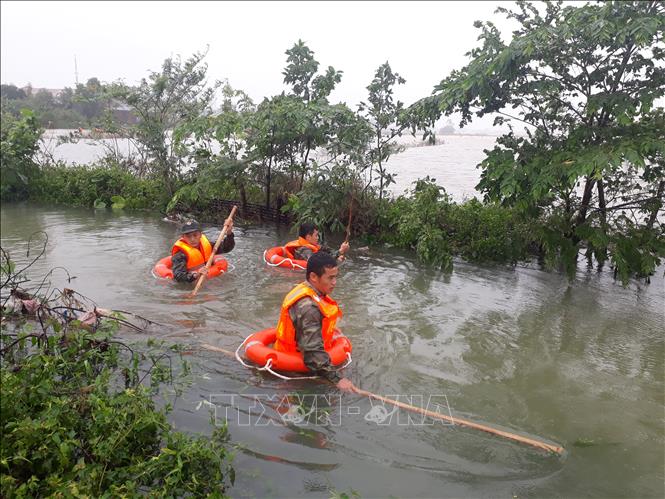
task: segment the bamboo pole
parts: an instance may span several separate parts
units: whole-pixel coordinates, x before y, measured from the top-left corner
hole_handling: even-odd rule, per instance
[[[351,194],[351,198],[349,206],[349,215],[348,222],[346,230],[346,234],[345,241],[343,241],[348,243],[348,242],[350,238],[351,229],[352,217],[353,197]]]
[[[203,283],[207,274],[207,272],[210,268],[214,259],[216,252],[221,244],[226,235],[228,229],[228,225],[232,222],[233,217],[237,210],[237,206],[233,206],[230,214],[225,221],[223,228],[218,237],[211,254],[205,266],[206,272],[201,274],[194,289],[188,296],[190,298],[195,296]]]
[[[562,454],[564,450],[562,447],[550,444],[539,440],[533,439],[470,421],[460,418],[449,416],[439,413],[394,400],[354,387],[353,391],[358,394],[384,402],[410,411],[415,412],[437,419],[449,422],[454,425],[458,425],[479,430],[532,446],[544,450],[558,454]]]

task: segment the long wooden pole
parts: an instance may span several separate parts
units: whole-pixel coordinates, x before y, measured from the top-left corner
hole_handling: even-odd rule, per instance
[[[449,422],[453,424],[475,429],[499,436],[543,450],[561,455],[564,451],[563,447],[551,444],[538,440],[530,438],[477,423],[461,418],[446,415],[418,407],[385,397],[361,389],[353,386],[353,392],[366,397],[375,399],[410,411],[415,412],[437,419]],[[231,357],[235,357],[234,353],[219,347],[203,343],[202,347],[207,350],[222,353]]]
[[[225,221],[223,228],[218,237],[211,254],[205,266],[205,271],[209,270],[211,266],[217,251],[223,240],[226,236],[229,224],[231,223],[234,216],[237,210],[237,206],[233,206],[230,214]],[[203,272],[200,276],[194,289],[189,295],[189,297],[194,297],[203,283],[208,272]]]
[[[388,398],[354,387],[353,391],[358,394],[384,402],[410,411],[415,412],[437,419],[449,422],[453,424],[467,427],[479,430],[532,446],[540,449],[559,454],[563,454],[564,448],[538,440],[533,439],[473,422],[461,418],[449,416],[436,412],[414,406]]]
[[[349,215],[348,222],[346,230],[346,235],[345,240],[346,241],[343,241],[348,243],[350,237],[351,229],[352,218],[353,198],[353,194],[351,194],[351,198],[349,206]]]

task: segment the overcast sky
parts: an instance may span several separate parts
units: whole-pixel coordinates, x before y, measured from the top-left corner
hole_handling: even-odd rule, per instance
[[[132,85],[148,74],[148,70],[159,70],[162,61],[171,55],[185,58],[209,45],[207,60],[209,79],[228,79],[232,86],[246,91],[256,101],[284,90],[282,71],[287,57],[283,53],[301,38],[313,52],[323,69],[330,65],[344,72],[343,79],[330,98],[353,106],[366,98],[366,89],[377,67],[386,61],[407,80],[396,94],[406,105],[431,93],[434,85],[468,60],[464,54],[477,45],[478,30],[473,27],[474,19],[493,20],[501,27],[509,27],[494,11],[500,2],[166,2],[2,2],[1,7],[1,81],[21,86],[31,83],[33,87],[58,88],[75,85],[74,56],[77,61],[79,82],[94,76],[105,82],[121,79]]]

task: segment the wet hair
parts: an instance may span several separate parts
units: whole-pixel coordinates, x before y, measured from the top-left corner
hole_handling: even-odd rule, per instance
[[[338,266],[337,260],[329,253],[322,251],[318,251],[311,256],[308,260],[306,270],[306,279],[309,280],[310,273],[314,273],[320,278],[325,272],[325,268],[334,268]]]
[[[313,223],[305,222],[300,225],[299,232],[299,237],[303,237],[304,239],[307,235],[311,235],[317,228]]]

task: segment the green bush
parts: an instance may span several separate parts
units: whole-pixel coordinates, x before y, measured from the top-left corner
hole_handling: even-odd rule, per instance
[[[411,196],[400,196],[396,201],[386,201],[387,209],[381,210],[382,214],[379,220],[379,235],[380,239],[403,248],[414,250],[421,261],[435,266],[444,270],[452,270],[452,263],[451,242],[448,235],[445,231],[444,221],[450,209],[448,198],[443,189],[428,177],[423,180],[418,180]]]
[[[163,210],[169,200],[161,181],[153,179],[141,179],[117,166],[104,167],[98,166],[70,166],[59,164],[43,168],[31,191],[31,198],[35,200],[90,207],[103,205],[110,206],[117,202],[116,196],[120,196],[124,201],[124,207],[130,209],[148,209]]]
[[[402,248],[414,250],[420,260],[445,270],[452,270],[452,255],[458,255],[470,261],[481,262],[515,262],[529,258],[535,237],[534,228],[516,210],[493,204],[485,205],[474,199],[460,205],[452,202],[443,189],[428,177],[417,181],[410,196],[401,196],[395,200],[384,201],[378,220],[379,239]]]
[[[231,455],[226,448],[226,427],[216,428],[211,438],[187,436],[172,429],[167,419],[167,409],[156,409],[153,398],[160,383],[170,378],[170,368],[156,364],[151,373],[150,387],[138,382],[138,358],[134,354],[129,362],[120,355],[122,345],[98,334],[70,330],[67,334],[41,335],[17,340],[3,334],[3,361],[1,367],[0,429],[2,441],[0,449],[0,485],[3,497],[31,497],[54,496],[62,497],[173,496],[222,496],[234,480]]]
[[[535,237],[532,226],[514,209],[503,207],[496,204],[482,204],[475,198],[460,205],[452,205],[445,223],[449,226],[454,252],[460,255],[467,260],[481,262],[485,261],[514,263],[529,258],[529,250]]]
[[[262,191],[260,186],[246,180],[244,172],[245,167],[242,162],[228,158],[219,158],[214,161],[202,160],[196,169],[188,175],[184,184],[175,193],[168,203],[166,209],[167,213],[175,210],[193,212],[205,213],[212,201],[221,199],[243,201],[243,195],[246,202],[257,203],[262,202]]]
[[[331,166],[317,168],[309,179],[304,183],[301,191],[290,195],[287,203],[281,210],[290,212],[294,216],[296,225],[305,222],[313,223],[322,230],[327,230],[340,232],[345,229],[349,214],[349,206],[351,198],[351,191],[358,191],[358,186],[354,184],[354,177],[351,169],[342,165],[335,164]],[[356,209],[354,216],[356,226],[361,222],[365,211]]]
[[[1,115],[0,134],[0,195],[3,200],[12,200],[23,199],[27,197],[31,183],[40,171],[32,159],[39,148],[39,141],[42,131],[33,112],[23,109],[19,118],[16,118],[9,113],[3,111]]]

